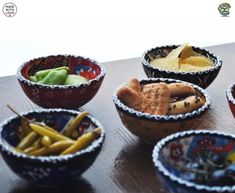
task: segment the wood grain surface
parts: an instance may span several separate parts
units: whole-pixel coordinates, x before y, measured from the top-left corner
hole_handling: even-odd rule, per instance
[[[153,148],[143,143],[130,133],[127,130],[122,124],[112,101],[112,93],[117,86],[126,81],[131,77],[142,78],[146,78],[140,62],[140,58],[136,58],[104,63],[106,70],[106,76],[102,85],[98,93],[92,100],[79,110],[87,110],[103,124],[106,131],[106,140],[104,145],[102,151],[93,165],[75,184],[70,184],[65,187],[61,187],[53,189],[43,189],[32,185],[13,174],[0,157],[0,193],[80,193],[142,193],[140,192],[151,193],[153,192],[166,193],[161,187],[155,175],[151,156]],[[223,66],[217,78],[210,86],[207,90],[211,98],[211,107],[204,121],[200,124],[199,128],[204,129],[214,129],[231,133],[235,133],[235,120],[232,116],[227,103],[225,92],[229,85],[235,81],[235,66],[234,61],[235,43],[216,46],[208,47],[209,50],[219,55],[223,61]],[[40,108],[35,105],[25,96],[18,83],[15,76],[9,76],[0,78],[0,122],[13,115],[6,107],[6,104],[10,104],[19,112],[37,109]]]

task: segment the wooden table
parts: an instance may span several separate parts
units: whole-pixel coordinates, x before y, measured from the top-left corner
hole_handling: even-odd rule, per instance
[[[122,125],[112,100],[112,94],[114,89],[120,84],[132,77],[141,78],[146,78],[140,62],[140,58],[136,58],[104,63],[106,70],[106,76],[100,90],[93,100],[81,108],[87,110],[94,116],[102,122],[106,130],[106,140],[104,145],[102,151],[93,165],[82,177],[77,183],[69,186],[56,189],[42,189],[33,186],[13,174],[0,157],[0,193],[54,193],[90,193],[94,192],[99,193],[138,193],[143,192],[147,193],[158,192],[164,192],[155,176],[151,156],[152,152],[152,148],[144,144],[134,136]],[[234,61],[235,43],[210,47],[208,49],[213,52],[217,53],[222,59],[224,63],[220,72],[217,78],[207,90],[211,98],[211,107],[207,116],[203,122],[199,127],[203,129],[209,128],[228,132],[235,133],[235,121],[229,109],[225,94],[228,85],[235,81],[235,66]],[[0,78],[0,107],[1,111],[0,116],[0,122],[13,115],[6,107],[7,103],[11,104],[18,112],[21,112],[40,108],[35,105],[25,96],[18,83],[15,76],[9,76]]]

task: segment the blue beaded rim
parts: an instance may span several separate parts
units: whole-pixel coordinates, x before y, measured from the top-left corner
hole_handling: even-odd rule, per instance
[[[17,118],[18,118],[18,116],[14,116],[9,118],[2,123],[0,125],[0,146],[1,150],[5,152],[9,155],[13,156],[17,158],[25,159],[29,159],[34,161],[50,163],[50,162],[54,163],[65,162],[85,154],[90,153],[94,151],[103,144],[105,136],[105,132],[103,127],[101,123],[96,119],[90,115],[86,116],[91,120],[91,122],[98,126],[97,127],[101,128],[101,134],[99,138],[97,139],[90,145],[86,148],[80,151],[73,154],[66,155],[60,156],[31,156],[21,153],[14,151],[11,146],[4,142],[3,143],[2,134],[3,126],[8,124],[13,120]],[[70,113],[76,116],[77,115],[81,113],[82,112],[72,110],[60,109],[39,109],[39,110],[20,113],[20,114],[25,116],[32,113],[39,113],[37,114],[44,113],[62,112]]]
[[[78,88],[83,85],[83,86],[87,86],[93,83],[94,82],[98,82],[104,78],[105,74],[105,69],[103,65],[102,65],[97,61],[93,59],[81,56],[67,55],[51,55],[49,56],[41,57],[32,59],[24,63],[18,68],[16,76],[19,81],[25,83],[23,84],[27,84],[29,86],[36,86],[40,88],[60,89],[67,89]],[[101,71],[99,75],[85,83],[83,83],[76,85],[47,85],[34,82],[27,79],[23,76],[22,77],[21,71],[24,66],[29,63],[37,59],[40,59],[49,57],[51,56],[57,57],[62,56],[69,57],[73,57],[77,58],[77,57],[87,60],[96,65],[100,68]]]
[[[205,190],[209,192],[220,192],[218,193],[225,192],[234,192],[235,190],[235,185],[233,186],[211,186],[201,185],[191,182],[182,179],[172,174],[166,169],[158,158],[161,150],[165,145],[171,141],[173,141],[176,139],[181,138],[192,135],[202,134],[209,135],[207,134],[216,135],[232,138],[234,141],[235,139],[235,135],[229,134],[224,133],[222,132],[207,130],[192,130],[190,131],[185,131],[176,133],[164,138],[158,142],[155,146],[153,151],[152,158],[154,165],[160,173],[166,177],[170,180],[181,185],[185,186],[189,188],[194,188],[199,191],[205,191]]]
[[[228,100],[234,105],[235,105],[235,98],[233,96],[232,92],[234,91],[235,87],[235,83],[234,83],[230,85],[226,91],[226,95]]]
[[[160,72],[171,73],[177,74],[184,75],[188,74],[193,75],[207,74],[214,71],[219,69],[220,68],[221,68],[223,62],[222,61],[219,56],[218,56],[211,52],[206,49],[203,49],[198,47],[192,46],[194,50],[195,49],[200,50],[202,52],[206,53],[206,57],[210,55],[214,57],[216,61],[214,64],[213,68],[212,68],[205,70],[193,72],[180,72],[165,70],[152,65],[145,59],[148,54],[155,50],[160,49],[160,50],[165,49],[173,49],[181,45],[165,45],[167,46],[163,46],[152,48],[146,51],[142,54],[141,60],[142,64],[154,70],[155,69],[159,70]]]
[[[116,106],[126,113],[136,117],[139,118],[147,119],[151,120],[160,121],[166,122],[164,121],[177,121],[182,120],[189,119],[195,116],[198,116],[205,112],[209,107],[210,105],[210,98],[206,91],[198,86],[184,81],[166,78],[147,78],[149,79],[144,79],[140,81],[140,83],[145,82],[150,82],[148,83],[155,82],[174,82],[185,83],[191,85],[195,89],[202,93],[205,98],[206,101],[204,105],[200,108],[192,112],[184,114],[172,115],[153,115],[148,113],[144,113],[139,111],[137,111],[127,106],[123,103],[120,100],[117,95],[118,90],[122,87],[128,83],[125,83],[121,85],[115,90],[112,99],[113,97],[113,101]]]

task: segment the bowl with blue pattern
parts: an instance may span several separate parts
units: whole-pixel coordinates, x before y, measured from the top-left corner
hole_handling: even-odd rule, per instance
[[[197,85],[203,88],[206,88],[214,81],[218,74],[222,66],[222,60],[215,54],[205,49],[193,46],[192,47],[193,51],[198,54],[198,55],[203,56],[209,59],[213,62],[213,64],[212,68],[204,70],[198,71],[183,72],[163,69],[153,65],[149,63],[154,59],[166,57],[172,50],[180,46],[178,45],[167,45],[165,46],[155,47],[144,52],[141,58],[141,60],[142,66],[147,77],[152,78],[170,78],[177,79],[189,82]]]
[[[234,83],[230,85],[226,91],[226,95],[228,103],[229,106],[232,113],[235,119],[235,83]]]
[[[103,145],[105,132],[101,123],[89,114],[81,123],[88,126],[84,127],[85,131],[90,131],[98,127],[101,128],[101,135],[96,139],[86,148],[73,154],[63,155],[33,156],[15,151],[14,147],[16,147],[20,140],[18,133],[20,122],[20,118],[16,116],[9,118],[2,123],[0,127],[0,146],[3,159],[8,166],[16,175],[36,185],[45,186],[55,186],[65,184],[77,179],[89,168],[91,167],[99,154]],[[62,109],[43,109],[22,113],[22,115],[29,119],[34,119],[40,122],[42,122],[58,131],[62,130],[70,119],[75,117],[82,112]]]
[[[29,99],[36,104],[44,108],[55,108],[76,109],[84,105],[88,102],[95,96],[99,89],[102,83],[105,76],[105,70],[103,65],[96,61],[92,59],[80,56],[66,55],[51,55],[51,56],[36,58],[26,62],[19,67],[17,71],[17,79],[22,89]],[[37,72],[43,70],[56,68],[62,66],[67,66],[69,69],[69,74],[73,74],[78,75],[85,77],[88,81],[80,84],[64,85],[53,85],[43,84],[30,80],[30,77],[34,75]]]
[[[211,130],[192,130],[190,131],[180,132],[169,136],[161,140],[155,145],[152,156],[154,165],[158,179],[164,187],[169,193],[220,193],[235,192],[235,135]]]
[[[200,124],[204,118],[210,106],[210,98],[207,92],[203,89],[198,86],[184,81],[166,78],[148,78],[140,80],[140,85],[142,86],[147,84],[163,82],[164,83],[183,83],[191,85],[196,91],[200,95],[204,98],[205,102],[201,107],[191,112],[174,115],[160,115],[145,113],[134,109],[130,107],[123,103],[117,95],[118,90],[128,83],[124,83],[115,90],[113,94],[113,101],[119,116],[123,124],[129,131],[140,139],[149,144],[154,144],[161,139],[173,133],[187,130],[196,129]]]

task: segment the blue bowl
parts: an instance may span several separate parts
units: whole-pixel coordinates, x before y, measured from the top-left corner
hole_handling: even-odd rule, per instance
[[[171,78],[180,80],[192,83],[197,85],[205,89],[206,88],[214,81],[218,74],[222,66],[222,60],[217,56],[213,53],[209,52],[208,50],[196,47],[192,47],[194,51],[201,55],[206,57],[213,61],[213,68],[206,70],[194,72],[180,72],[172,71],[161,69],[150,64],[150,60],[151,61],[156,58],[166,57],[170,51],[178,47],[180,45],[170,45],[168,46],[164,46],[153,48],[149,50],[146,51],[142,56],[141,61],[144,71],[148,78]]]
[[[89,127],[85,129],[91,130],[98,127],[102,130],[101,136],[97,139],[88,147],[80,151],[73,154],[62,156],[31,156],[14,151],[11,147],[15,147],[19,143],[19,139],[17,135],[17,129],[21,119],[17,116],[12,117],[8,119],[0,125],[0,144],[2,156],[5,161],[11,170],[20,177],[36,185],[45,186],[54,186],[69,183],[79,177],[92,165],[99,153],[101,149],[104,139],[105,133],[103,127],[99,121],[89,115],[88,117],[83,120],[83,121],[88,123]],[[30,119],[35,118],[38,122],[45,120],[45,123],[59,131],[62,129],[71,117],[76,117],[80,112],[76,111],[60,109],[44,109],[35,111],[23,113],[24,116]]]
[[[154,148],[152,156],[157,176],[164,188],[170,193],[216,193],[235,192],[235,183],[228,184],[227,181],[220,180],[216,181],[215,180],[210,181],[211,177],[207,179],[207,183],[199,182],[200,178],[196,182],[195,177],[195,170],[189,172],[188,167],[189,165],[198,171],[198,168],[208,174],[210,170],[206,170],[201,164],[212,164],[211,162],[218,164],[215,161],[228,159],[228,155],[235,153],[235,135],[227,134],[215,131],[202,130],[192,131],[180,132],[167,137],[158,142]],[[228,175],[229,167],[227,167],[222,173]],[[220,164],[225,162],[223,160]],[[208,184],[209,180],[210,184]]]

